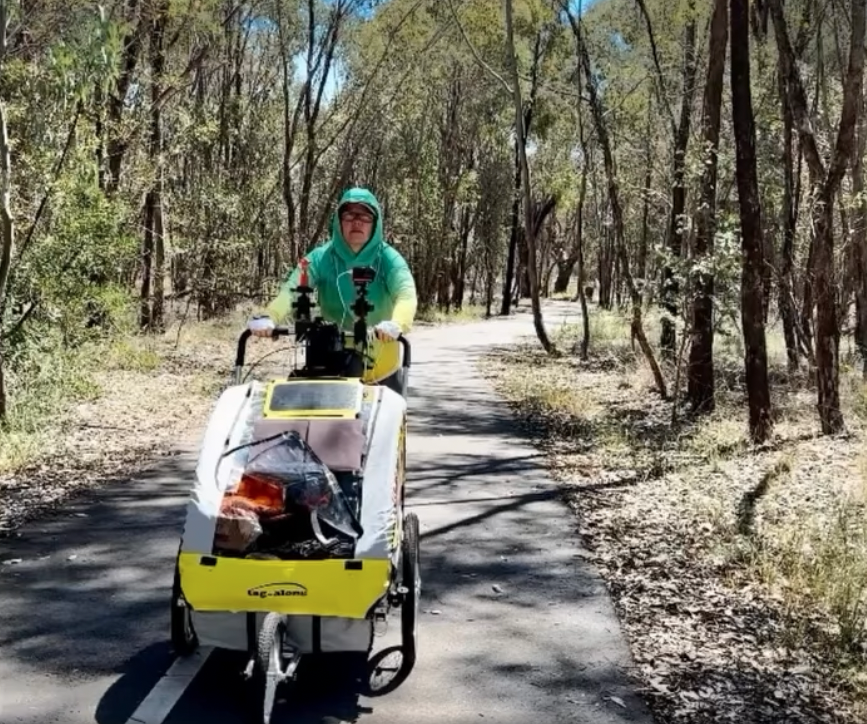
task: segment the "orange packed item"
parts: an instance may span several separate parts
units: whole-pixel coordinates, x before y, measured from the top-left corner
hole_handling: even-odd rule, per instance
[[[236,489],[226,494],[222,505],[231,505],[242,501],[255,510],[258,514],[268,516],[277,515],[283,512],[284,502],[284,489],[282,484],[269,476],[257,474],[244,473]]]
[[[215,545],[222,550],[243,552],[248,549],[263,532],[260,519],[274,519],[283,513],[284,499],[284,490],[282,485],[266,475],[254,474],[244,474],[236,489],[226,493],[222,501],[215,534]]]

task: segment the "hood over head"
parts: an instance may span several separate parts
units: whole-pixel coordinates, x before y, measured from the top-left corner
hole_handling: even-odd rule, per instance
[[[371,263],[380,250],[384,241],[381,207],[375,195],[368,188],[354,187],[344,192],[339,201],[331,222],[331,241],[336,252],[346,261],[363,265]],[[346,242],[341,232],[339,214],[341,207],[349,203],[362,204],[370,208],[375,217],[372,233],[370,238],[357,254],[353,252]]]

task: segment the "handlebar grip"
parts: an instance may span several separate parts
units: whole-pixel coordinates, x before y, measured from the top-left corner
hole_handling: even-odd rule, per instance
[[[235,362],[235,368],[243,367],[246,355],[246,346],[249,339],[252,335],[252,331],[248,328],[241,333],[238,339]],[[288,336],[294,333],[289,327],[282,326],[273,328],[271,334],[271,339],[276,339],[283,336]]]
[[[252,334],[251,329],[245,329],[241,334],[238,340],[235,361],[235,367],[238,368],[243,367],[245,361],[246,345],[248,340]]]
[[[402,334],[397,338],[403,347],[404,351],[402,367],[408,369],[411,365],[411,345],[408,339]]]

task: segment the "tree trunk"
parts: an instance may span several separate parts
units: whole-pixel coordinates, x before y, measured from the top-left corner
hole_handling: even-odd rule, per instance
[[[522,118],[523,136],[519,136],[517,125],[515,131],[514,178],[514,193],[510,223],[510,237],[506,270],[503,283],[500,315],[505,316],[510,315],[512,300],[512,287],[515,277],[515,269],[520,238],[519,227],[519,216],[521,200],[522,169],[521,169],[519,145],[525,148],[533,120],[535,101],[538,89],[538,68],[543,55],[542,38],[541,30],[536,36],[533,55],[533,63],[530,75],[530,89],[528,103],[522,109]]]
[[[625,235],[622,210],[620,204],[617,174],[605,119],[605,113],[592,75],[590,59],[581,29],[580,20],[576,20],[570,9],[565,8],[576,42],[579,59],[588,93],[598,139],[602,148],[613,220],[616,252],[621,266],[621,272],[630,295],[632,307],[632,333],[638,341],[652,372],[658,390],[663,400],[668,398],[665,380],[648,341],[643,327],[642,316],[642,299],[630,272],[628,255],[625,244]]]
[[[0,312],[6,308],[5,299],[14,247],[14,224],[10,208],[11,184],[11,157],[5,101],[0,98]],[[9,407],[4,371],[5,367],[4,349],[5,345],[2,333],[2,323],[4,315],[0,314],[0,423],[7,418]],[[0,0],[0,61],[1,65],[5,53],[7,13],[6,0]]]
[[[836,278],[834,265],[833,200],[839,188],[855,144],[855,134],[861,102],[863,82],[866,0],[852,0],[852,28],[848,70],[844,88],[844,95],[836,146],[828,174],[814,219],[817,246],[816,253],[816,355],[819,417],[823,434],[833,434],[843,431],[844,424],[839,395],[839,321],[837,313]]]
[[[577,294],[580,303],[582,315],[582,339],[580,347],[580,360],[588,360],[590,334],[588,309],[585,286],[584,232],[584,208],[586,196],[588,172],[587,167],[589,161],[583,123],[583,114],[581,108],[578,108],[578,116],[579,134],[584,164],[582,171],[579,192],[576,224],[578,277],[577,282],[578,287]]]
[[[700,267],[713,253],[716,224],[716,193],[722,96],[728,29],[727,0],[715,0],[710,32],[709,57],[704,97],[702,122],[704,146],[707,156],[702,166],[701,189],[694,253],[695,263]],[[688,396],[695,412],[712,412],[715,406],[714,395],[715,389],[713,355],[713,309],[714,277],[710,271],[698,272],[692,307],[692,335],[688,371]]]
[[[510,236],[508,249],[507,262],[503,285],[500,314],[507,317],[511,311],[512,285],[514,281],[519,232],[518,228],[520,207],[521,181],[521,171],[518,148],[519,140],[516,133],[515,140],[515,158],[513,191],[514,195],[512,203],[510,222]]]
[[[10,206],[10,200],[12,188],[11,169],[11,152],[7,121],[7,111],[5,99],[0,98],[0,424],[7,419],[9,407],[5,378],[5,357],[3,333],[7,287],[10,275],[15,242],[14,223]],[[0,70],[2,70],[6,59],[9,8],[6,0],[0,0]]]
[[[583,121],[580,107],[578,114],[579,133],[583,159],[576,213],[575,235],[568,257],[558,264],[558,273],[554,285],[554,293],[561,293],[566,292],[576,265],[580,261],[579,275],[580,279],[572,301],[582,299],[585,273],[583,245],[584,215],[589,168],[591,161],[584,138]],[[586,295],[584,295],[584,303],[586,306]]]
[[[511,71],[511,81],[515,111],[517,138],[521,140],[518,146],[521,173],[523,196],[525,240],[528,250],[528,258],[527,271],[530,283],[531,303],[534,325],[538,337],[547,354],[556,354],[557,351],[547,335],[541,309],[536,260],[536,237],[534,225],[529,167],[525,150],[526,137],[523,122],[523,110],[513,35],[512,6],[511,0],[505,0],[505,15],[507,42],[507,49]]]
[[[164,177],[161,102],[165,62],[164,40],[168,11],[168,2],[166,0],[157,6],[151,34],[152,96],[151,160],[155,165],[155,176],[153,190],[153,208],[152,225],[154,249],[153,287],[150,326],[153,331],[161,333],[164,329],[165,260]]]
[[[109,99],[107,114],[107,152],[108,174],[103,179],[105,192],[110,195],[115,194],[119,186],[121,168],[129,143],[122,130],[123,111],[127,101],[127,95],[133,82],[142,42],[143,29],[138,19],[140,13],[139,0],[129,0],[126,9],[126,19],[129,29],[122,42],[121,70]]]
[[[553,289],[553,294],[561,294],[566,292],[574,272],[577,259],[577,255],[570,255],[556,263],[557,273],[554,280]]]
[[[460,243],[457,262],[454,266],[454,272],[452,282],[452,304],[456,310],[462,310],[464,302],[466,283],[469,240],[474,224],[470,208],[466,206],[461,212],[460,233]]]
[[[152,187],[146,194],[144,212],[144,227],[141,258],[142,267],[141,276],[141,284],[139,298],[139,327],[143,330],[150,330],[152,326],[152,317],[150,300],[153,264],[153,260],[157,220],[156,215],[156,207],[157,203],[155,191]]]
[[[642,195],[642,226],[637,263],[637,274],[642,283],[646,286],[649,227],[650,201],[653,157],[652,150],[652,128],[651,123],[653,116],[652,93],[648,93],[648,110],[645,130],[646,136],[645,141],[646,145],[645,172]]]
[[[816,368],[818,391],[818,413],[823,434],[832,434],[842,431],[844,425],[839,396],[839,327],[837,315],[836,290],[834,282],[833,197],[820,198],[813,214],[813,222],[816,245],[815,267],[816,317],[815,327],[816,345]]]
[[[748,0],[730,0],[732,113],[736,150],[736,173],[740,213],[743,257],[741,287],[741,315],[745,349],[745,369],[749,411],[749,427],[752,440],[756,443],[762,443],[768,439],[772,431],[771,407],[767,368],[766,338],[763,317],[764,307],[762,281],[763,254],[761,212],[756,168],[755,137],[750,80]]]
[[[778,73],[778,79],[783,122],[783,154],[784,184],[782,208],[783,230],[782,258],[779,271],[778,292],[780,311],[782,318],[789,372],[797,371],[799,364],[798,343],[796,329],[796,311],[793,290],[794,246],[797,218],[797,206],[795,200],[793,121],[792,114],[786,91],[786,83],[781,69]]]
[[[816,325],[815,334],[818,411],[823,434],[834,434],[843,430],[844,422],[839,403],[839,322],[837,314],[836,283],[834,264],[833,202],[839,189],[854,147],[863,83],[865,24],[865,0],[853,0],[852,6],[850,49],[840,120],[836,141],[827,171],[810,121],[804,89],[789,38],[781,0],[768,0],[773,21],[782,71],[785,75],[790,103],[810,171],[812,186],[816,190],[813,214],[813,235],[811,247],[815,276]]]
[[[309,245],[317,241],[310,234],[310,205],[313,180],[318,166],[319,155],[317,151],[317,124],[321,107],[322,98],[337,48],[338,36],[346,14],[344,3],[337,3],[331,8],[329,21],[326,27],[317,27],[314,0],[308,0],[308,32],[307,79],[302,92],[304,122],[306,137],[305,154],[299,203],[299,222],[300,232]],[[314,48],[317,36],[321,38],[314,62]],[[314,76],[319,72],[319,84],[314,90]]]
[[[674,140],[672,203],[668,232],[669,252],[676,260],[682,256],[685,206],[686,202],[685,172],[686,168],[686,155],[689,141],[697,66],[695,49],[696,25],[695,0],[688,0],[687,12],[688,16],[684,37],[683,94],[679,121]],[[663,285],[661,303],[666,313],[662,319],[660,345],[664,359],[673,360],[676,352],[676,320],[679,313],[678,299],[680,291],[674,270],[667,264],[663,271]]]
[[[856,200],[853,222],[853,256],[856,309],[856,319],[855,342],[862,361],[862,376],[867,380],[867,198],[865,198],[863,158],[867,148],[867,114],[864,107],[864,97],[862,93],[857,145],[852,172],[853,181],[852,192]]]
[[[808,243],[807,253],[802,266],[801,275],[801,291],[800,326],[803,345],[811,359],[814,359],[813,351],[814,339],[812,318],[814,302],[815,242],[815,233],[811,233]],[[815,196],[818,191],[818,184],[811,182],[811,195]]]
[[[281,181],[282,198],[286,208],[287,230],[287,238],[289,250],[289,264],[294,265],[302,255],[297,230],[297,208],[293,190],[292,167],[294,144],[302,107],[303,94],[299,95],[293,111],[291,98],[293,81],[290,42],[286,33],[286,22],[282,13],[283,3],[277,3],[277,24],[281,61],[282,121],[283,139]]]

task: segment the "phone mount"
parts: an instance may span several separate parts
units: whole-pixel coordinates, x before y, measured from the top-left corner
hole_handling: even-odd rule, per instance
[[[356,289],[356,299],[352,307],[356,318],[353,328],[353,344],[347,346],[346,335],[337,324],[312,315],[312,309],[316,306],[311,297],[314,290],[309,284],[308,261],[303,259],[299,262],[300,272],[298,285],[295,289],[296,299],[292,306],[295,311],[295,331],[296,341],[304,343],[306,355],[305,365],[299,376],[316,377],[330,377],[335,376],[362,377],[368,366],[368,328],[366,317],[374,308],[367,298],[367,286],[374,281],[376,274],[372,267],[357,267],[352,269],[352,281]]]
[[[368,285],[374,281],[377,272],[371,267],[357,267],[352,269],[352,281],[356,288],[356,299],[353,305],[352,309],[356,316],[353,332],[355,342],[357,347],[359,342],[363,344],[366,350],[368,339],[367,335],[368,331],[366,317],[374,308],[367,299],[367,293]]]

